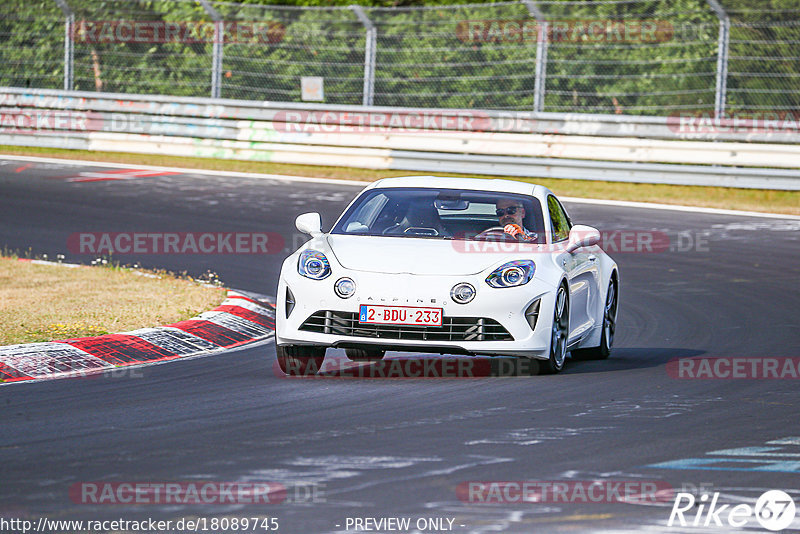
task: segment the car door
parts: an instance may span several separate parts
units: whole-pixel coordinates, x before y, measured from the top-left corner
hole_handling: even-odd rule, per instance
[[[595,323],[594,314],[590,313],[590,305],[596,298],[596,281],[599,275],[596,256],[589,250],[581,248],[571,253],[563,251],[556,258],[557,263],[563,268],[566,274],[570,288],[570,331],[568,343],[578,340],[592,328]],[[564,208],[555,196],[548,195],[547,202],[552,231],[552,243],[557,246],[565,247],[569,239],[569,235],[572,224]]]

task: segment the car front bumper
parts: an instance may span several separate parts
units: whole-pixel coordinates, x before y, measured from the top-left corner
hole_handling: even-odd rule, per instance
[[[290,265],[282,273],[278,287],[276,317],[276,342],[280,345],[314,345],[332,347],[373,348],[431,353],[508,356],[519,356],[540,359],[548,359],[555,295],[555,288],[535,277],[525,285],[511,288],[492,288],[484,281],[485,275],[447,276],[372,273],[363,271],[339,270],[324,280],[313,280],[300,276]],[[413,335],[393,334],[387,338],[373,330],[369,336],[343,334],[343,329],[327,328],[322,331],[309,331],[307,320],[320,312],[333,312],[329,315],[355,314],[356,319],[361,304],[442,308],[444,320],[452,318],[465,322],[465,318],[493,320],[505,329],[513,340],[502,341],[489,339],[479,340],[481,336],[469,335],[462,339],[421,339],[417,333],[427,328],[433,331],[436,327],[401,327],[415,331]],[[468,282],[476,288],[475,298],[467,304],[457,304],[450,296],[451,289],[460,282]],[[336,281],[345,275],[356,282],[356,293],[345,300],[336,295],[333,288]],[[530,325],[526,313],[538,299],[539,305],[534,329]],[[291,291],[295,305],[287,305],[287,290]]]

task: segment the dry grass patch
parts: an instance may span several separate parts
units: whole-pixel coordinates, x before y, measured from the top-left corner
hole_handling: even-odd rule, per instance
[[[684,186],[538,178],[531,179],[512,177],[435,173],[442,176],[468,176],[486,178],[506,178],[542,184],[561,196],[673,204],[715,208],[800,215],[800,193],[794,191],[764,190],[718,187]],[[7,146],[0,145],[0,153],[9,154],[77,159],[139,165],[146,163],[150,165],[226,171],[260,173],[366,181],[372,181],[386,177],[431,174],[422,172],[361,169],[287,164],[263,162],[137,154]]]
[[[168,273],[148,273],[144,276],[131,269],[104,266],[69,268],[64,266],[35,264],[6,257],[0,257],[0,345],[57,340],[119,332],[171,323],[189,318],[219,305],[225,299],[225,289],[205,287],[191,280],[178,278]]]

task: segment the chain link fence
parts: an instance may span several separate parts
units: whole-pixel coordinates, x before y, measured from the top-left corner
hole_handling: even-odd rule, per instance
[[[754,110],[780,110],[797,112],[800,108],[800,1],[794,0],[753,2],[726,9],[730,20],[730,48],[727,69],[727,112]]]
[[[727,113],[763,110],[795,111],[800,105],[800,0],[528,0],[461,5],[383,8],[350,6],[320,7],[244,4],[210,0],[5,0],[0,19],[0,86],[299,102],[308,99],[334,104],[648,115],[660,116],[681,112]],[[312,90],[302,91],[304,78]]]
[[[74,14],[75,22],[71,31],[74,50],[74,77],[73,88],[77,90],[128,93],[209,96],[211,87],[213,24],[206,24],[208,17],[202,6],[191,0],[173,0],[169,2],[88,0],[65,0]],[[174,37],[166,35],[172,29]]]
[[[224,42],[221,93],[225,98],[283,101],[301,101],[301,77],[323,77],[324,101],[333,104],[362,104],[364,77],[365,30],[354,11],[346,7],[331,8],[245,5],[221,2],[210,2],[214,9],[218,11],[224,20],[241,24],[246,31],[264,22],[268,24],[269,39],[249,38],[244,34]]]
[[[4,86],[60,89],[64,87],[64,69],[69,60],[64,54],[68,44],[66,32],[66,16],[54,0],[28,0],[24,1],[9,1],[0,12],[0,85]]]

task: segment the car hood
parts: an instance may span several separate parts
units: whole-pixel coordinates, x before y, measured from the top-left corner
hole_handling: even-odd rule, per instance
[[[337,261],[345,268],[358,271],[398,274],[403,273],[425,275],[473,275],[481,272],[507,258],[511,260],[508,253],[504,252],[481,251],[477,252],[472,249],[467,241],[413,238],[341,235],[328,235],[327,240],[330,248]]]

